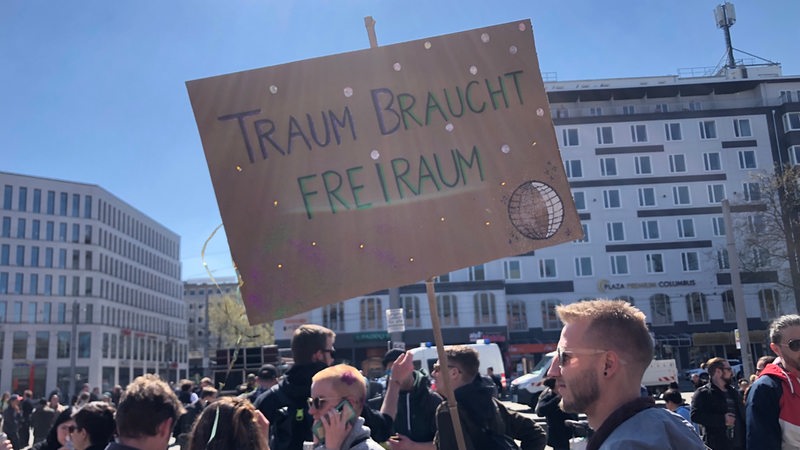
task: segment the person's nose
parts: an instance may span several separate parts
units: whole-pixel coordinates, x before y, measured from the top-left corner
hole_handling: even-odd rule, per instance
[[[546,376],[551,377],[557,377],[561,376],[560,363],[560,359],[559,361],[558,356],[556,356],[551,363],[551,364],[546,374]]]

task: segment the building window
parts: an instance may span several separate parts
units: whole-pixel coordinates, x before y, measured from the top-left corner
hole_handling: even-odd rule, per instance
[[[746,137],[751,137],[752,133],[749,119],[734,119],[733,121],[734,129],[734,133],[737,138]]]
[[[629,273],[627,255],[610,255],[611,273],[615,275],[625,275]]]
[[[608,126],[602,126],[596,128],[597,140],[597,144],[600,145],[609,144],[613,144],[613,138],[612,127]]]
[[[783,315],[778,291],[774,289],[765,289],[759,291],[758,295],[759,297],[759,303],[761,315],[761,319],[764,321],[770,321]]]
[[[715,184],[707,186],[708,198],[709,203],[719,203],[726,198],[725,193],[725,189],[723,184]]]
[[[668,105],[665,103],[660,103],[655,105],[655,112],[660,113],[664,113],[669,111]]]
[[[450,294],[437,295],[437,302],[439,318],[442,326],[459,326],[458,315],[458,309],[457,296]]]
[[[50,336],[48,331],[37,331],[36,334],[35,359],[45,359],[49,358],[49,336]]]
[[[540,259],[539,262],[540,278],[544,279],[555,278],[557,277],[556,268],[556,259]]]
[[[507,303],[507,320],[509,331],[527,331],[528,327],[526,309],[526,304],[520,300],[509,300]]]
[[[631,128],[631,134],[632,142],[636,143],[641,142],[648,142],[647,134],[647,130],[646,125],[639,124],[637,125],[631,125],[630,130]]]
[[[753,260],[753,266],[760,268],[765,268],[769,266],[770,262],[770,256],[768,251],[763,248],[757,247],[752,249]]]
[[[685,298],[686,300],[687,313],[688,323],[694,324],[695,323],[704,323],[708,322],[708,318],[707,303],[705,294],[694,292],[693,293],[687,294]]]
[[[800,130],[800,112],[790,112],[783,115],[784,130],[786,132],[791,131],[795,131]]]
[[[609,242],[620,241],[624,241],[625,239],[624,226],[622,222],[610,222],[606,224],[607,232],[607,239]]]
[[[519,280],[522,278],[521,273],[521,262],[518,260],[504,260],[504,274],[506,280]]]
[[[565,171],[568,178],[582,178],[582,165],[580,160],[567,160],[564,162],[565,166]]]
[[[481,292],[475,294],[473,298],[473,303],[475,315],[475,325],[493,325],[497,324],[496,312],[495,297],[493,293]]]
[[[693,219],[680,219],[677,221],[678,233],[679,238],[693,238],[697,236],[695,232]]]
[[[409,328],[421,328],[420,311],[420,304],[418,296],[400,296],[400,303],[403,309],[405,322],[405,326]]]
[[[642,222],[643,239],[648,240],[655,240],[660,238],[659,224],[657,220],[646,220]]]
[[[748,230],[749,228],[750,233],[762,233],[765,231],[766,227],[765,221],[763,215],[757,213],[755,214],[751,214],[747,216]]]
[[[78,332],[78,358],[91,358],[91,332]]]
[[[793,91],[789,90],[781,90],[779,96],[781,103],[789,103],[793,102]],[[798,98],[800,101],[800,91],[798,91]]]
[[[8,238],[11,236],[11,218],[9,217],[3,217],[2,220],[2,230],[0,235],[3,237]]]
[[[635,109],[634,105],[624,105],[622,108],[623,115],[631,115],[635,114]]]
[[[602,108],[600,107],[591,107],[590,110],[590,115],[593,116],[601,116],[602,114]]]
[[[447,274],[442,274],[435,277],[434,276],[434,281],[437,283],[445,283],[450,282],[450,273],[445,273]]]
[[[717,171],[722,170],[721,165],[721,160],[720,153],[716,152],[709,153],[704,153],[704,167],[705,171]]]
[[[576,209],[579,211],[586,210],[585,192],[581,191],[573,191],[572,194]]]
[[[682,252],[681,256],[683,271],[688,272],[700,271],[699,262],[699,257],[697,252]]]
[[[636,156],[634,159],[635,164],[635,168],[636,174],[652,174],[652,169],[651,160],[650,156]]]
[[[601,176],[616,176],[617,172],[616,159],[612,157],[608,158],[601,158],[600,160]]]
[[[686,205],[690,204],[689,186],[673,186],[672,191],[673,189],[673,201],[674,205]]]
[[[579,146],[579,136],[577,128],[566,128],[562,130],[562,146],[566,147]]]
[[[715,122],[716,121],[711,120],[707,121],[701,121],[699,124],[700,134],[700,138],[704,140],[712,139],[716,139],[717,137]]]
[[[760,184],[758,183],[753,183],[747,182],[743,184],[743,192],[745,201],[761,201]]]
[[[716,236],[725,236],[726,232],[725,231],[725,225],[723,217],[714,217],[710,220],[712,220],[713,235]]]
[[[27,188],[25,187],[20,187],[18,193],[18,210],[23,212],[27,211]]]
[[[18,219],[17,234],[17,238],[24,239],[26,236],[26,219],[20,218]]]
[[[700,102],[696,101],[691,101],[688,103],[688,107],[690,111],[698,111],[702,110],[702,106]]]
[[[382,299],[375,297],[368,297],[360,299],[360,326],[361,330],[374,330],[383,328],[383,319],[384,311],[382,307]]]
[[[736,314],[734,296],[732,290],[728,290],[722,293],[723,319],[726,322],[736,322]]]
[[[675,173],[679,173],[686,172],[687,168],[685,160],[685,155],[681,154],[676,154],[672,155],[669,155],[670,172]]]
[[[561,328],[561,324],[556,313],[556,307],[561,303],[557,300],[545,300],[540,303],[541,307],[542,327],[545,330],[556,330]]]
[[[646,188],[639,188],[638,191],[639,207],[645,207],[656,206],[656,200],[655,189],[651,187]]]
[[[70,352],[70,337],[71,333],[68,331],[58,331],[57,334],[57,358],[62,359],[69,358]]]
[[[662,254],[654,253],[656,254],[646,254],[646,265],[647,273],[653,274],[658,273],[664,273],[664,269],[663,258]]]
[[[575,257],[575,275],[578,277],[589,277],[593,275],[592,261],[591,257],[586,256],[582,257]]]
[[[583,237],[572,242],[579,243],[588,243],[590,242],[589,229],[587,224],[582,223],[581,226],[583,234]]]
[[[656,294],[650,297],[651,309],[651,321],[652,325],[672,325],[673,322],[671,305],[669,296],[662,294]]]
[[[753,169],[757,168],[756,158],[755,151],[751,150],[743,150],[738,152],[739,161],[739,165],[741,169]]]
[[[603,190],[604,202],[604,206],[606,209],[621,208],[620,191],[615,189],[609,190]]]
[[[680,123],[667,123],[663,126],[665,126],[665,137],[667,141],[678,141],[682,140],[682,136],[681,125]]]
[[[469,268],[469,281],[485,281],[485,266],[482,264],[480,265],[473,266]]]
[[[730,268],[729,260],[728,256],[728,252],[725,248],[717,251],[717,261],[719,270],[729,270]]]
[[[12,358],[15,359],[27,359],[28,336],[29,336],[27,331],[13,331]]]

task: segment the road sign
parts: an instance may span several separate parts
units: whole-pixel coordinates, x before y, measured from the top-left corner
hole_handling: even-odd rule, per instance
[[[387,329],[388,333],[401,332],[405,331],[405,324],[404,319],[403,308],[399,308],[397,309],[390,309],[386,310],[386,315]]]

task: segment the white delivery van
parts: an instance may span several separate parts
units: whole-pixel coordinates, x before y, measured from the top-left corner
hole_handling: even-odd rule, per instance
[[[534,407],[539,395],[544,389],[543,381],[546,377],[546,375],[557,352],[553,351],[545,354],[539,362],[534,367],[531,372],[512,380],[509,391],[512,401],[524,404],[528,404]]]
[[[464,344],[478,351],[480,364],[479,371],[482,376],[487,375],[487,368],[492,367],[495,375],[499,375],[504,389],[507,387],[506,382],[505,370],[503,357],[497,344],[492,343],[487,340],[479,340],[472,344]],[[415,368],[423,370],[426,374],[430,375],[434,364],[439,360],[435,343],[425,342],[418,347],[406,351],[412,355]]]

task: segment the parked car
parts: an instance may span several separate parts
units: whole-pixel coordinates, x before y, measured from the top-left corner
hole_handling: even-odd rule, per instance
[[[729,364],[730,363],[734,376],[737,380],[743,377],[743,365],[739,359],[728,359]],[[684,372],[685,378],[691,381],[692,375],[696,373],[700,376],[701,380],[706,381],[708,380],[708,374],[706,369],[700,368],[693,368],[695,369],[690,369]]]

